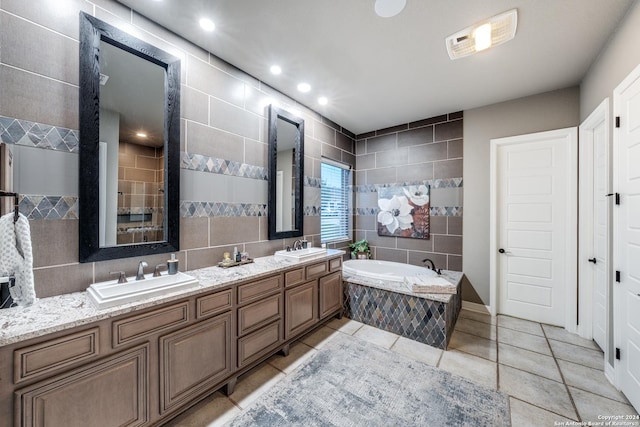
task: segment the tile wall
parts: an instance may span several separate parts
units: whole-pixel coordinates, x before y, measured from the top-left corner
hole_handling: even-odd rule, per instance
[[[431,258],[438,268],[462,271],[462,201],[463,183],[462,176],[463,154],[463,112],[456,112],[358,135],[356,140],[355,221],[355,240],[367,238],[372,248],[375,259],[421,265],[422,259]],[[430,240],[377,236],[378,189],[384,187],[417,184],[430,184]]]
[[[122,270],[134,274],[138,259],[126,259],[84,264],[78,263],[77,189],[78,185],[78,67],[79,11],[84,11],[121,28],[125,27],[137,37],[181,58],[181,178],[180,265],[181,271],[214,265],[233,246],[254,256],[264,256],[291,243],[267,240],[266,202],[267,132],[267,105],[272,102],[301,111],[305,121],[305,207],[304,230],[307,238],[319,244],[319,190],[320,160],[323,156],[355,166],[355,135],[234,67],[113,0],[67,0],[63,3],[46,0],[2,0],[0,9],[0,139],[14,146],[16,189],[22,193],[21,212],[30,217],[37,297],[42,297],[84,290],[91,282],[109,279],[109,271]],[[152,265],[165,262],[167,254],[143,257]]]

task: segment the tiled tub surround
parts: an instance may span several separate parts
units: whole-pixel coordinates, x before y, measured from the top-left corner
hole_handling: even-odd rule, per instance
[[[255,259],[253,263],[231,268],[210,267],[185,272],[199,280],[198,287],[183,291],[99,310],[94,306],[86,292],[79,292],[39,299],[31,306],[0,310],[0,347],[83,325],[93,322],[163,304],[248,280],[256,280],[293,267],[311,264],[323,260],[319,258],[304,262],[276,259],[273,255]],[[328,249],[326,259],[334,258],[343,255],[344,251]]]
[[[372,247],[374,259],[421,265],[422,259],[431,258],[439,268],[462,271],[462,204],[463,182],[462,176],[463,112],[456,112],[359,135],[356,140],[355,219],[355,240],[367,239]],[[393,186],[415,185],[428,184],[430,188],[430,239],[424,240],[378,236],[376,220],[378,211],[378,189]]]
[[[437,348],[446,349],[452,335],[462,305],[461,292],[461,282],[463,273],[454,271],[443,271],[441,276],[457,286],[457,294],[427,294],[410,292],[408,283],[379,280],[355,275],[343,274],[344,286],[344,315],[353,320],[391,332],[404,337],[430,345]]]
[[[124,268],[128,275],[134,274],[138,259],[78,264],[77,190],[78,186],[78,43],[79,25],[78,12],[82,10],[118,27],[129,26],[140,39],[181,58],[181,153],[184,164],[195,160],[195,166],[181,167],[181,186],[180,251],[177,255],[182,268],[191,270],[214,265],[235,246],[255,257],[266,256],[291,244],[288,240],[268,241],[266,216],[267,190],[266,180],[257,179],[267,168],[267,119],[265,107],[271,102],[300,111],[305,121],[305,174],[311,181],[319,179],[321,158],[326,157],[355,166],[354,134],[195,45],[179,37],[114,0],[69,0],[64,8],[47,0],[3,0],[0,4],[0,51],[0,137],[14,147],[14,158],[27,152],[29,159],[35,156],[47,167],[34,168],[31,159],[21,170],[29,173],[31,185],[21,188],[25,180],[15,180],[15,189],[24,195],[20,210],[31,218],[36,293],[40,298],[82,291],[91,283],[110,279],[109,271]],[[314,191],[319,188],[305,187],[305,237],[319,246],[320,223]],[[166,262],[167,255],[154,255],[146,258],[150,265]],[[217,168],[245,173],[228,174],[212,173]],[[210,160],[216,163],[206,172]]]

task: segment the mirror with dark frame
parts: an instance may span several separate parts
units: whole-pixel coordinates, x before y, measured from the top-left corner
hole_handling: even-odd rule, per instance
[[[269,109],[268,146],[269,155],[268,160],[268,235],[270,240],[303,236],[303,209],[304,145],[304,120],[282,109],[271,105]]]
[[[177,251],[179,247],[180,107],[180,61],[171,55],[81,11],[80,16],[80,90],[79,113],[80,117],[79,184],[79,262],[88,262]]]

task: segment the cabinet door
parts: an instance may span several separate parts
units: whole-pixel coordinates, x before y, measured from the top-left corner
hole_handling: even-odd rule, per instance
[[[342,302],[343,294],[341,273],[334,273],[319,279],[320,317],[321,319],[337,311],[342,308]]]
[[[146,345],[110,357],[101,361],[40,382],[20,390],[16,391],[16,414],[15,425],[26,426],[74,427],[109,426],[140,426],[146,424],[149,418],[148,397],[148,346]]]
[[[228,313],[212,318],[176,332],[160,337],[160,409],[161,413],[188,401],[194,397],[206,391],[224,379],[232,370],[231,353],[232,325],[232,313]]]
[[[317,281],[314,280],[288,290],[285,293],[285,339],[292,337],[312,326],[318,321],[318,302]]]

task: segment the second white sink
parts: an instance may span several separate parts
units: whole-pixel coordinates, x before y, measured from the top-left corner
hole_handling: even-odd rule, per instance
[[[163,275],[159,277],[152,277],[152,274],[145,275],[145,280],[136,281],[135,278],[128,278],[128,283],[119,284],[114,280],[92,284],[87,290],[90,298],[99,309],[101,309],[136,301],[194,287],[198,285],[198,280],[193,277],[181,272],[174,275]]]
[[[276,251],[274,255],[276,258],[293,260],[302,261],[310,259],[317,258],[325,256],[327,251],[326,248],[310,247],[310,248],[288,251],[284,250]]]

